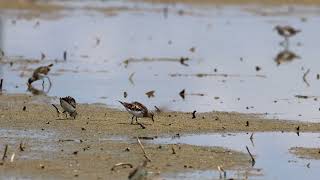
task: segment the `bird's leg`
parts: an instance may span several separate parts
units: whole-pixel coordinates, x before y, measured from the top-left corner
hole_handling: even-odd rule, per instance
[[[133,121],[135,116],[133,114],[131,124],[133,124]]]
[[[49,82],[50,88],[52,84],[50,78],[48,76],[44,76],[48,79]]]
[[[137,116],[136,117],[135,121],[136,119],[136,123],[138,123]]]
[[[42,91],[44,91],[44,83],[45,83],[43,78],[42,81]]]

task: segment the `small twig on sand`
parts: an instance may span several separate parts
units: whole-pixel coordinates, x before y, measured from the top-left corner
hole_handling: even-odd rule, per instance
[[[142,129],[146,129],[146,128],[142,123],[138,122],[137,121],[138,126],[139,124]]]
[[[25,148],[23,142],[21,142],[19,146],[19,148],[21,152],[25,150]]]
[[[196,111],[195,109],[192,113],[192,119],[195,119],[197,117],[195,115]]]
[[[0,82],[0,91],[2,91],[3,83],[3,79],[1,79]]]
[[[8,146],[7,144],[5,147],[5,148],[2,159],[3,162],[7,156]]]
[[[173,146],[172,146],[171,150],[172,148],[172,154],[176,154],[176,152]]]
[[[58,117],[59,117],[60,112],[57,106],[53,104],[51,105],[56,109]]]
[[[15,153],[14,152],[11,156],[10,160],[11,164],[13,162],[15,157]]]
[[[250,154],[252,164],[252,168],[255,164],[255,160],[248,147],[246,145],[246,148],[248,152],[249,156]]]
[[[133,165],[129,163],[118,163],[114,165],[111,169],[111,171],[114,171],[116,167],[123,166],[129,166],[127,167],[133,168]]]
[[[142,150],[144,154],[144,156],[150,163],[151,161],[151,160],[148,156],[139,138],[137,136],[137,140],[140,146],[140,147]]]
[[[299,125],[296,129],[296,132],[299,137],[300,134],[300,127]]]
[[[309,69],[304,73],[303,78],[303,80],[309,88],[310,85],[307,80],[306,77],[310,71],[310,69]]]

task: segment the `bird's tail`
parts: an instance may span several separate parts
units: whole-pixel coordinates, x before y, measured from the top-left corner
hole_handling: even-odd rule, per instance
[[[54,64],[49,64],[48,67],[52,67],[53,65]]]

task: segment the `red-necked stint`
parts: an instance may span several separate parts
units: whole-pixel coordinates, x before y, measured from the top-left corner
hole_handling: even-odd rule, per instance
[[[51,87],[51,83],[50,79],[47,75],[51,69],[51,67],[54,65],[52,64],[51,64],[47,66],[41,66],[35,69],[33,73],[31,78],[28,79],[28,84],[31,85],[34,81],[41,80],[43,81],[42,86],[44,86],[44,78],[47,78],[50,84]]]
[[[130,103],[119,101],[126,109],[129,113],[133,115],[132,118],[131,124],[133,124],[134,116],[135,118],[137,123],[137,118],[142,118],[144,117],[151,118],[154,123],[154,114],[147,109],[144,105],[138,102],[134,102]]]
[[[61,98],[60,99],[60,104],[64,111],[62,112],[64,113],[69,113],[69,115],[75,119],[77,115],[76,107],[76,103],[75,99],[69,96]],[[67,114],[66,115],[67,118]]]
[[[296,29],[290,26],[281,26],[277,25],[275,28],[280,36],[284,37],[287,42],[288,40],[288,38],[293,36],[302,31],[297,29]]]

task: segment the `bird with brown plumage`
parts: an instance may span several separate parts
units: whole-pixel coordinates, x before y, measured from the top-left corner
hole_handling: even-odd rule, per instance
[[[53,65],[54,64],[50,64],[46,66],[41,66],[35,69],[33,73],[31,78],[28,79],[28,85],[30,85],[34,82],[39,80],[43,80],[42,85],[44,89],[44,79],[47,78],[49,82],[51,87],[51,81],[49,77],[47,76]]]

